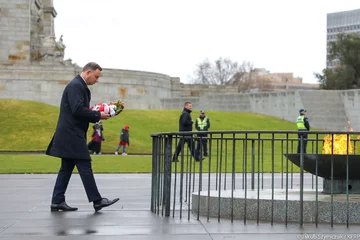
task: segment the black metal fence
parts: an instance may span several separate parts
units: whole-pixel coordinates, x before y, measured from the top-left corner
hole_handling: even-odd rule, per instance
[[[326,132],[322,131],[314,132],[280,131],[208,131],[206,136],[198,136],[198,132],[177,132],[152,134],[152,172],[151,211],[162,215],[189,219],[194,213],[198,220],[202,216],[207,218],[216,217],[219,222],[222,218],[237,219],[243,219],[244,223],[249,220],[276,222],[296,222],[303,226],[304,222],[311,222],[317,225],[323,222],[330,223],[332,227],[334,223],[355,224],[360,223],[360,199],[353,197],[356,193],[360,193],[360,156],[357,147],[359,132]],[[207,152],[204,152],[204,145],[207,145]],[[202,156],[207,153],[206,157]]]

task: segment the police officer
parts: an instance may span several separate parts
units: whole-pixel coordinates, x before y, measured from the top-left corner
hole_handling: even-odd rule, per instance
[[[205,115],[205,111],[203,110],[200,111],[200,116],[196,119],[195,126],[195,128],[199,131],[208,131],[210,128],[210,119],[206,116]],[[206,158],[208,156],[207,147],[207,134],[205,133],[198,133],[198,136],[199,138],[197,142],[197,151],[199,155],[201,151],[201,145],[203,148],[203,154]]]
[[[307,140],[308,136],[307,131],[311,130],[310,129],[310,125],[307,117],[306,116],[306,112],[308,112],[304,109],[300,109],[299,114],[300,114],[297,118],[296,123],[298,131],[304,131],[304,133],[299,133],[298,136],[299,140],[298,142],[298,146],[297,153],[300,153],[301,145],[301,137],[303,137],[303,150],[305,154],[306,152]]]

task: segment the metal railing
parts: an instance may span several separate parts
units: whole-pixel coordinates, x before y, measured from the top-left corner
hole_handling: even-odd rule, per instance
[[[302,227],[305,222],[313,222],[317,225],[321,222],[329,222],[331,226],[335,223],[355,224],[360,221],[351,210],[360,206],[355,199],[350,201],[351,193],[360,193],[360,175],[356,176],[355,171],[360,169],[360,165],[356,164],[357,154],[357,136],[360,132],[328,131],[307,132],[307,137],[304,132],[292,131],[208,131],[206,137],[198,136],[198,132],[176,132],[152,134],[152,174],[151,197],[151,212],[165,216],[178,216],[182,218],[187,215],[188,220],[194,213],[198,219],[202,216],[208,218],[216,216],[219,222],[223,216],[232,220],[239,218],[243,219],[245,224],[248,219],[259,221],[266,219],[272,224],[276,221],[291,222],[298,222]],[[325,201],[326,207],[330,208],[329,218],[323,216],[320,210],[324,207],[322,198],[326,195],[330,197],[330,201]],[[314,207],[313,211],[307,212],[307,201],[303,198],[311,196]],[[203,155],[203,141],[207,141],[208,157],[202,160],[197,158]],[[341,213],[335,211],[339,204],[347,210]],[[294,210],[293,200],[289,198],[296,198],[298,208]],[[281,201],[281,216],[279,214],[277,201]],[[177,147],[181,150],[178,157],[174,157]],[[342,199],[334,198],[337,193],[341,193]],[[262,202],[264,193],[268,195],[266,201]],[[327,149],[327,153],[323,154],[323,149]]]

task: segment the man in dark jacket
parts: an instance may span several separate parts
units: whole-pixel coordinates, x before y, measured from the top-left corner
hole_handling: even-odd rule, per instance
[[[192,111],[192,103],[190,102],[185,102],[183,111],[179,119],[179,131],[181,132],[192,131],[192,127],[193,121],[190,114]],[[178,162],[178,157],[186,141],[192,155],[196,161],[200,161],[199,155],[195,153],[195,151],[194,142],[191,136],[180,136],[180,139],[177,146],[175,153],[173,157],[173,162]]]
[[[205,115],[205,111],[203,110],[200,111],[200,116],[196,119],[195,126],[195,128],[199,131],[208,131],[210,128],[210,121],[208,117],[206,116]],[[197,150],[196,148],[197,154],[201,155],[201,145],[203,149],[203,154],[204,156],[208,156],[207,147],[207,134],[205,133],[198,133],[199,140],[198,138],[197,143]]]
[[[97,188],[92,169],[91,160],[87,145],[86,136],[89,125],[89,122],[95,123],[102,119],[107,119],[111,116],[103,112],[93,111],[89,110],[89,105],[91,98],[91,94],[87,85],[92,85],[98,82],[102,69],[98,64],[91,62],[84,66],[82,73],[69,82],[65,88],[62,96],[58,121],[55,133],[47,149],[46,154],[55,157],[61,158],[61,165],[54,188],[51,207],[51,211],[75,211],[78,209],[68,206],[65,200],[65,193],[73,170],[76,165],[85,189],[89,202],[93,202],[93,206],[96,211],[111,205],[119,200],[119,198],[110,201],[106,198],[102,198]]]

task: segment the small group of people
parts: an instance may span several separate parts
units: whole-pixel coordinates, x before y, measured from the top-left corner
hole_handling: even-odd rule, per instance
[[[101,154],[101,147],[102,141],[106,141],[105,140],[103,133],[104,129],[101,121],[97,122],[93,125],[93,132],[91,140],[88,144],[88,149],[94,154]]]
[[[101,149],[102,141],[106,141],[105,140],[103,133],[104,130],[103,125],[101,121],[97,122],[93,125],[93,132],[91,140],[88,144],[88,149],[94,154],[101,154]],[[121,155],[126,156],[127,154],[126,150],[128,145],[129,146],[130,146],[129,133],[129,126],[125,125],[120,134],[120,140],[117,148],[114,155],[118,155],[120,149],[122,148],[122,152]]]
[[[208,157],[207,143],[208,145],[208,138],[207,133],[201,133],[201,132],[210,130],[210,119],[205,115],[205,111],[201,109],[200,115],[195,122],[195,127],[198,132],[195,142],[193,137],[189,135],[180,136],[172,161],[175,162],[179,162],[178,158],[181,152],[184,148],[185,143],[187,144],[191,154],[195,161],[200,161],[205,159],[201,156]],[[302,148],[304,153],[306,153],[308,134],[307,132],[310,131],[310,124],[308,119],[306,115],[307,111],[304,109],[299,109],[299,115],[296,120],[297,128],[299,132],[304,132],[297,135],[299,139],[298,144],[297,153],[300,153]],[[189,132],[193,130],[193,121],[191,117],[192,107],[192,102],[185,102],[183,111],[179,119],[179,132]],[[196,149],[195,147],[195,143],[197,143]]]
[[[207,141],[208,143],[207,133],[201,133],[210,129],[210,119],[205,114],[205,110],[200,110],[200,116],[196,119],[195,123],[195,127],[199,132],[195,141],[192,136],[180,136],[172,161],[175,162],[179,162],[178,157],[180,153],[183,149],[185,143],[187,144],[189,149],[192,156],[197,162],[204,160],[203,156],[207,157],[209,155],[207,149]],[[185,132],[193,130],[193,121],[191,117],[192,107],[192,102],[185,102],[183,111],[179,119],[179,132]],[[195,149],[195,142],[197,142],[197,145]]]

